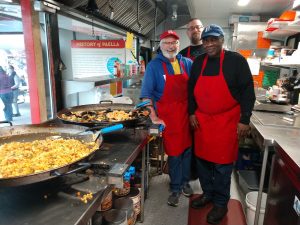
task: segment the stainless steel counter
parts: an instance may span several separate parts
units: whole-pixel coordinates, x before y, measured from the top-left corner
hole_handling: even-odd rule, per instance
[[[300,136],[299,117],[284,114],[261,112],[253,112],[250,125],[252,129],[251,130],[251,134],[256,143],[259,145],[260,149],[264,151],[261,173],[258,195],[256,211],[254,225],[258,224],[262,193],[265,176],[267,160],[269,152],[270,147],[277,143],[295,163],[300,168]],[[290,120],[285,119],[289,118]]]
[[[300,121],[300,116],[296,117],[295,122],[290,122],[282,119],[279,117],[285,117],[292,118],[292,116],[282,114],[278,114],[262,112],[253,112],[253,115],[251,119],[252,134],[255,138],[258,134],[260,136],[256,139],[256,143],[257,141],[260,146],[261,144],[270,146],[274,144],[274,142],[278,143],[294,161],[300,168],[300,124],[296,123],[298,121]],[[259,120],[260,117],[264,123],[263,125]],[[263,142],[260,141],[263,140]]]

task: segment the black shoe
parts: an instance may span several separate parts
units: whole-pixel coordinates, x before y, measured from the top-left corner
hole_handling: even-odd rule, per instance
[[[18,117],[22,115],[19,113],[11,115],[14,117]]]
[[[207,222],[211,224],[218,224],[223,218],[227,213],[228,210],[227,207],[219,207],[214,205],[214,206],[211,211],[207,214]]]
[[[201,196],[196,198],[197,199],[192,200],[191,205],[192,208],[197,209],[201,208],[208,204],[210,201],[211,203],[211,199],[210,199],[204,195]]]

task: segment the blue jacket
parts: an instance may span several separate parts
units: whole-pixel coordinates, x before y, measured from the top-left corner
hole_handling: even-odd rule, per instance
[[[147,98],[151,99],[156,102],[160,99],[163,93],[165,84],[164,72],[162,62],[166,63],[169,74],[174,74],[174,71],[172,66],[169,60],[160,53],[159,53],[156,58],[151,61],[150,62],[147,66],[144,76],[142,84],[141,93],[140,98]],[[192,61],[189,59],[179,54],[175,57],[177,58],[179,63],[181,62],[184,64],[185,70],[189,77],[191,71]],[[181,73],[183,73],[183,68],[181,68]]]

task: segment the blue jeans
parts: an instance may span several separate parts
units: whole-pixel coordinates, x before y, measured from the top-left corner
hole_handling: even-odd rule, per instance
[[[201,186],[204,194],[207,198],[211,199],[214,205],[221,207],[226,207],[228,202],[230,198],[230,192],[231,176],[233,169],[233,163],[229,164],[218,164],[206,161],[201,159],[197,157],[196,159],[197,163],[197,170]]]
[[[0,94],[0,97],[3,102],[4,106],[4,109],[3,109],[6,121],[12,121],[12,116],[13,112],[12,109],[13,93],[11,92],[8,93]]]
[[[185,184],[189,182],[190,178],[191,158],[192,154],[191,152],[191,148],[187,148],[181,155],[177,156],[168,156],[169,175],[170,177],[170,188],[171,192],[181,192],[182,188]]]
[[[13,102],[12,100],[13,112],[15,109],[15,114],[20,114],[18,104],[17,100],[18,102],[19,89],[17,88],[18,89],[13,89]]]

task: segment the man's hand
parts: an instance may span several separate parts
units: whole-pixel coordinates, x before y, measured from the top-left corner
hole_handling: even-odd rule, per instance
[[[238,136],[239,138],[243,138],[247,137],[247,134],[248,136],[250,130],[250,126],[245,124],[239,123],[238,124],[238,129],[237,127]]]
[[[158,117],[157,116],[153,116],[155,117],[151,118],[153,124],[162,124],[165,128],[166,126],[166,125],[164,121]]]
[[[199,128],[199,124],[197,119],[195,115],[190,115],[189,118],[191,127],[194,129],[195,129]]]

